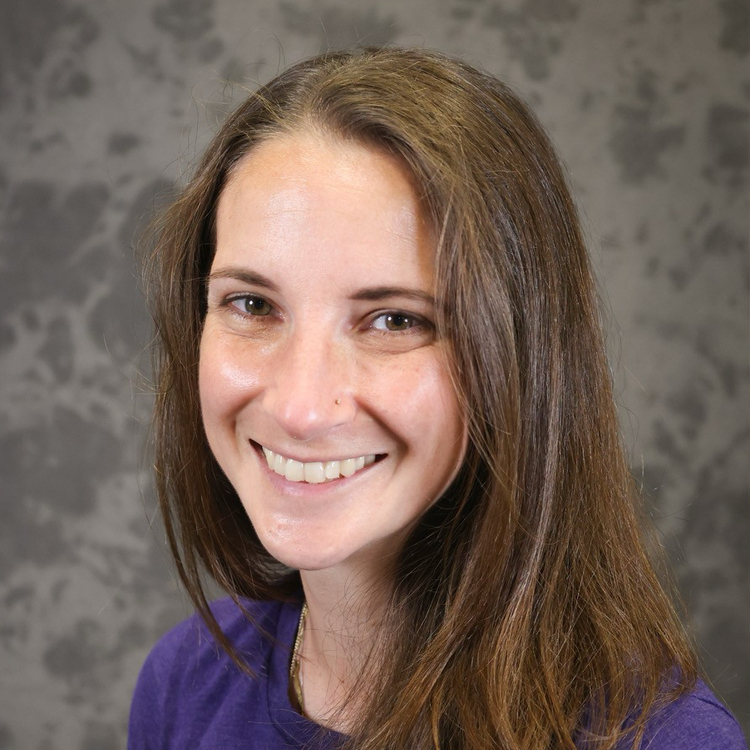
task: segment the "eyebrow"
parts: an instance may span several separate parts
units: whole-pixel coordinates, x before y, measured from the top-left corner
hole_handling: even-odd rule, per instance
[[[211,273],[206,280],[207,288],[211,281],[224,278],[235,279],[250,285],[262,287],[274,292],[280,292],[279,287],[272,281],[262,274],[244,269],[235,267],[227,267]]]
[[[384,299],[395,297],[400,297],[426,303],[434,307],[436,303],[433,296],[421,290],[408,287],[396,286],[378,286],[361,289],[351,296],[351,299],[362,301],[380,301]]]
[[[402,286],[376,286],[361,289],[351,295],[350,299],[358,301],[379,301],[390,298],[399,297],[422,302],[434,307],[436,306],[435,297],[421,290]],[[206,285],[210,284],[211,280],[226,278],[235,279],[254,286],[258,286],[274,292],[280,292],[278,285],[262,274],[242,268],[232,267],[227,267],[211,273],[207,278]]]

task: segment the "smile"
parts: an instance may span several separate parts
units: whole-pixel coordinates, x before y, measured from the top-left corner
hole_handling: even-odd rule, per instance
[[[269,469],[290,481],[295,482],[321,483],[351,476],[365,467],[375,462],[376,455],[370,454],[357,457],[331,461],[303,462],[275,453],[266,447],[262,447]]]

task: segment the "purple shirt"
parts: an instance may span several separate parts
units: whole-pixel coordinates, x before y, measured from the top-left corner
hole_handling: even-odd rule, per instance
[[[300,605],[271,602],[247,603],[259,626],[281,644],[274,645],[251,626],[231,601],[225,598],[211,607],[223,631],[250,663],[259,678],[254,679],[241,672],[220,647],[216,645],[200,619],[195,615],[168,632],[154,647],[143,666],[136,687],[131,708],[128,744],[129,750],[242,749],[279,750],[283,748],[317,747],[326,750],[335,748],[342,736],[321,728],[295,711],[288,698],[288,675],[290,655],[300,613]],[[747,745],[734,718],[701,681],[693,692],[667,707],[650,720],[642,750],[747,750]]]

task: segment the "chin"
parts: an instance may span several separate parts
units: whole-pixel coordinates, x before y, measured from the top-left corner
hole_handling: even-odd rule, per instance
[[[311,572],[326,570],[331,570],[346,562],[348,558],[343,555],[322,555],[317,551],[302,552],[296,553],[286,550],[277,554],[270,553],[276,559],[287,567],[295,570]]]
[[[329,548],[313,535],[305,535],[305,538],[298,541],[292,540],[287,536],[282,540],[275,538],[270,538],[266,535],[260,535],[260,541],[271,556],[287,567],[298,570],[316,571],[334,567],[346,561],[352,551],[338,548]]]

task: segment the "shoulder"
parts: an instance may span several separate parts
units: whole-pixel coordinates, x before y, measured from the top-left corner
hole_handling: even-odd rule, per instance
[[[705,683],[699,680],[694,689],[658,711],[649,719],[643,742],[641,746],[642,750],[747,750],[747,743],[735,718],[708,687]]]
[[[260,699],[265,689],[276,637],[281,623],[298,616],[299,606],[274,602],[242,602],[244,611],[228,598],[211,604],[211,610],[221,629],[247,663],[258,679],[253,680],[237,666],[216,642],[200,616],[194,615],[168,631],[151,650],[142,667],[135,688],[131,705],[129,729],[129,748],[195,747],[211,746],[207,738],[213,740],[213,746],[234,747],[227,738],[235,734],[232,728],[239,704],[248,702],[259,710],[263,703]],[[213,726],[213,719],[221,714],[227,719],[220,728]]]
[[[265,602],[243,601],[244,612],[231,599],[227,598],[211,603],[210,608],[222,631],[253,668],[258,667],[268,641],[263,634],[273,635],[284,605],[277,602]],[[165,633],[152,649],[144,665],[162,677],[167,675],[176,665],[182,673],[187,666],[195,668],[221,662],[227,657],[218,645],[200,616],[195,614]]]

